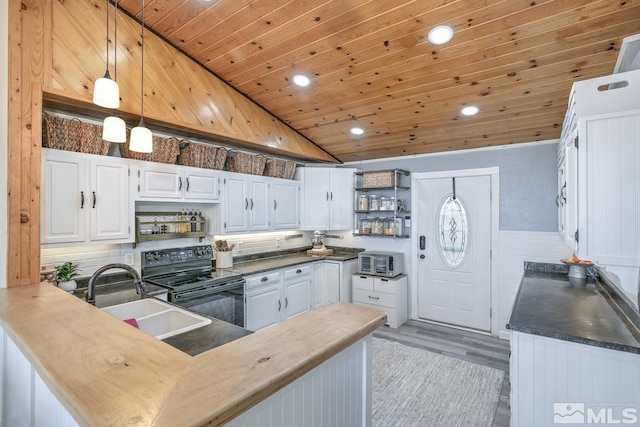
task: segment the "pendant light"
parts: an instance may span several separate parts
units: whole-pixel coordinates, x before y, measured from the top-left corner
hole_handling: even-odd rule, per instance
[[[152,133],[149,129],[145,127],[144,118],[144,6],[144,0],[142,0],[141,32],[141,91],[140,95],[141,99],[141,118],[139,124],[131,130],[129,150],[144,153],[151,153],[153,149]]]
[[[111,79],[109,71],[109,0],[106,0],[106,25],[107,29],[106,44],[106,69],[105,74],[102,78],[98,78],[95,82],[93,96],[93,103],[106,108],[119,108],[119,88],[116,82]]]
[[[113,115],[105,118],[103,124],[103,128],[102,139],[106,141],[118,143],[123,143],[127,141],[126,132],[126,124],[122,118],[118,117],[116,108],[114,110]],[[117,15],[118,3],[117,0],[115,1],[114,24],[114,82],[117,82]]]

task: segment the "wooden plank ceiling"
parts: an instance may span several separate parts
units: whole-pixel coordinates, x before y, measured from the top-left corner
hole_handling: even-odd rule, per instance
[[[343,162],[518,143],[558,138],[572,82],[612,74],[623,37],[640,33],[640,0],[216,0],[146,0],[145,20],[148,27]],[[452,41],[438,47],[426,39],[430,29],[445,23],[456,31]],[[120,0],[118,6],[140,19],[141,0]],[[295,87],[290,78],[299,72],[313,78],[308,88]],[[460,109],[466,105],[477,105],[481,113],[471,117],[461,116]],[[364,135],[355,137],[348,131],[353,125],[365,129]]]

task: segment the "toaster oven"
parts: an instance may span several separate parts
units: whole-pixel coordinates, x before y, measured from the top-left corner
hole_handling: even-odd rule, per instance
[[[388,277],[394,277],[403,273],[403,268],[404,264],[403,259],[403,254],[395,252],[361,252],[358,256],[358,273],[372,275]]]

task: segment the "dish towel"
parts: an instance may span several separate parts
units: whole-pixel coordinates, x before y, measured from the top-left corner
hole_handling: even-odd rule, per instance
[[[124,319],[123,321],[128,324],[137,328],[139,327],[137,322],[135,318],[132,318],[128,319]]]

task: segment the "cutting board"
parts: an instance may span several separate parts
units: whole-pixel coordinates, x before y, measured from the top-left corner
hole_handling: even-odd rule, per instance
[[[333,249],[332,249],[328,248],[330,249],[316,250],[312,250],[314,249],[307,250],[307,255],[329,255],[334,253]]]

